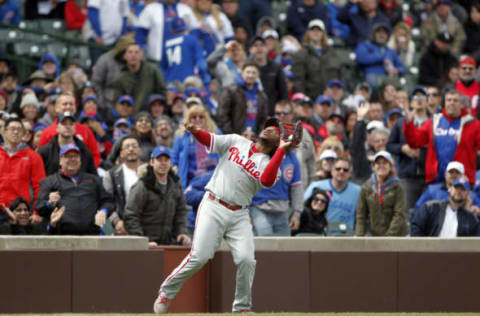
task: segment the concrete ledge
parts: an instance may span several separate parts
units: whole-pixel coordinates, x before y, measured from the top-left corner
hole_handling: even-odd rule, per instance
[[[148,250],[148,239],[144,237],[130,236],[106,237],[80,236],[0,236],[0,250],[51,250],[62,251],[85,250]]]
[[[255,237],[255,251],[310,251],[333,252],[480,252],[480,238],[446,238],[424,237],[420,238],[416,237]],[[218,251],[228,251],[229,247],[223,241]]]

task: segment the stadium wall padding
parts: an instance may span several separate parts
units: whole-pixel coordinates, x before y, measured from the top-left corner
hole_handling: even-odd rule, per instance
[[[403,252],[267,251],[256,251],[257,268],[253,291],[254,310],[260,312],[480,312],[480,300],[475,299],[480,279],[478,271],[480,260],[480,252]],[[2,274],[0,285],[0,313],[88,313],[113,312],[149,313],[160,284],[188,253],[189,249],[182,247],[170,247],[160,250],[110,251],[46,251],[10,250],[0,251],[0,267]],[[187,282],[171,306],[170,312],[229,312],[233,301],[236,270],[230,252],[218,251],[212,261]]]

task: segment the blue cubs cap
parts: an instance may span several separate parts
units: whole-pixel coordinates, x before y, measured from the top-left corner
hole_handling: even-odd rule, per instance
[[[333,86],[338,86],[338,87],[343,89],[344,87],[344,86],[343,82],[337,79],[333,79],[328,82],[327,87],[329,88]]]
[[[93,100],[98,106],[99,103],[97,97],[93,95],[89,95],[84,98],[83,98],[82,102],[82,106],[84,106],[86,102],[91,101],[89,100]]]
[[[375,154],[374,158],[374,162],[379,158],[384,158],[389,161],[392,165],[394,164],[393,159],[390,153],[386,151],[379,151],[379,152]]]
[[[194,88],[187,88],[184,93],[187,97],[191,95],[192,94],[196,94],[197,96],[201,96],[202,93],[201,93],[200,89]]]
[[[328,103],[330,107],[333,103],[333,99],[325,95],[320,95],[316,98],[315,103],[316,104]]]
[[[167,86],[167,91],[171,91],[177,93],[179,93],[179,91],[177,87],[175,85],[171,84]]]
[[[156,101],[160,101],[164,103],[166,102],[166,101],[165,97],[161,94],[151,94],[148,99],[148,100],[147,104],[149,105],[154,102]]]
[[[123,95],[121,96],[120,96],[117,102],[118,103],[123,103],[123,102],[127,103],[131,106],[135,105],[134,104],[134,101],[132,97],[128,95]]]
[[[452,185],[455,187],[457,186],[461,186],[466,190],[470,190],[470,185],[468,181],[464,178],[459,178],[455,180]]]
[[[182,32],[186,30],[186,25],[183,19],[182,18],[177,16],[171,22],[171,28],[173,32],[174,33],[178,33]]]
[[[385,115],[386,118],[388,119],[393,115],[397,114],[401,116],[403,116],[403,113],[401,109],[399,108],[393,108],[389,110]]]
[[[417,87],[412,91],[411,96],[414,96],[415,94],[420,92],[421,93],[425,95],[426,96],[428,96],[428,94],[427,90],[422,87]]]
[[[70,144],[69,144],[62,146],[60,150],[59,157],[61,157],[69,152],[74,151],[80,153],[80,149],[73,143],[72,143]]]
[[[170,150],[165,146],[162,145],[155,147],[151,155],[151,158],[154,159],[155,159],[161,156],[161,155],[165,155],[171,158]]]
[[[130,123],[127,119],[123,118],[120,118],[116,120],[114,124],[114,127],[117,127],[121,125],[124,125],[130,128],[132,127]]]
[[[47,96],[58,95],[59,95],[63,93],[62,89],[58,88],[52,88],[48,91]]]

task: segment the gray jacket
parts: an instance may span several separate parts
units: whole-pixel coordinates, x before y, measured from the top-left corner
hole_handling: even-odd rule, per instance
[[[113,108],[116,103],[115,96],[114,82],[120,73],[124,64],[114,57],[115,50],[111,50],[101,56],[97,61],[93,69],[91,81],[93,82],[96,89],[97,97],[102,108]]]
[[[186,221],[186,216],[188,209],[179,178],[172,171],[168,174],[166,189],[163,193],[161,187],[153,172],[153,168],[149,165],[146,175],[140,179],[137,183],[132,186],[125,206],[124,215],[124,221],[127,232],[131,235],[147,236],[149,240],[162,245],[169,245],[174,244],[178,234],[187,234]]]

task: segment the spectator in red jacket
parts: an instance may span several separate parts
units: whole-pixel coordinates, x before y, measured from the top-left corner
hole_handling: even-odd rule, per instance
[[[96,168],[100,165],[101,160],[101,156],[99,150],[98,144],[93,133],[91,131],[88,126],[77,122],[76,127],[75,136],[79,137],[86,145],[91,152],[93,156]],[[75,101],[74,97],[70,94],[64,93],[57,98],[55,105],[55,110],[58,116],[66,112],[75,113],[76,111],[75,105]],[[57,133],[57,118],[53,124],[46,128],[43,132],[38,145],[40,147],[48,143]]]
[[[426,183],[443,181],[444,176],[448,163],[453,160],[461,162],[465,168],[465,173],[471,184],[475,183],[476,162],[477,152],[480,148],[480,121],[475,120],[466,110],[461,102],[462,96],[457,90],[450,90],[445,93],[444,102],[444,108],[441,113],[434,114],[432,118],[428,120],[421,126],[415,127],[413,119],[413,112],[409,110],[407,105],[404,107],[405,117],[405,123],[403,127],[406,141],[413,148],[419,148],[427,145],[427,152],[425,172]]]
[[[72,30],[81,30],[85,21],[87,17],[87,11],[86,0],[67,0],[67,3],[65,5],[65,20],[67,29]]]
[[[8,205],[19,196],[23,198],[33,205],[38,197],[40,182],[45,176],[43,161],[40,155],[26,145],[22,140],[25,130],[21,120],[17,118],[8,118],[5,123],[5,128],[3,134],[4,144],[0,146],[0,205]],[[8,219],[5,213],[0,212],[0,224]],[[35,213],[34,219],[32,218],[33,222],[38,224],[42,219]]]
[[[455,81],[454,88],[457,90],[463,95],[470,99],[470,111],[473,117],[477,117],[477,109],[480,90],[480,83],[475,79],[475,75],[477,67],[476,61],[470,56],[467,56],[461,59],[459,68],[459,80]]]

